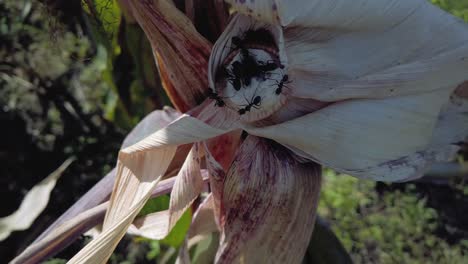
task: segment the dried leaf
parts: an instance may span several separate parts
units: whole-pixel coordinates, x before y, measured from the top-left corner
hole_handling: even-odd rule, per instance
[[[122,144],[121,149],[128,147],[138,142],[160,129],[166,126],[181,116],[181,113],[170,107],[165,106],[163,110],[156,110],[146,115],[130,132],[125,138]]]
[[[320,167],[316,164],[311,163],[305,164],[298,163],[292,154],[282,147],[268,140],[249,136],[242,145],[230,170],[227,175],[224,188],[222,213],[224,220],[222,225],[221,242],[216,259],[216,263],[299,263],[304,255],[313,230],[320,187],[321,175]],[[285,245],[295,245],[285,250]]]
[[[66,169],[75,159],[74,157],[66,159],[63,164],[48,176],[32,188],[25,196],[19,208],[12,214],[8,216],[0,218],[0,241],[4,240],[14,231],[26,230],[31,226],[34,221],[46,207],[49,201],[50,195],[58,179]]]
[[[194,213],[192,223],[189,230],[188,238],[192,238],[199,235],[204,235],[208,234],[212,232],[219,231],[215,219],[213,195],[210,193],[205,199],[199,206],[196,212]]]
[[[376,100],[351,100],[333,104],[313,113],[276,125],[259,128],[249,128],[248,132],[258,136],[270,138],[292,149],[299,155],[317,161],[338,171],[350,174],[359,177],[387,181],[397,181],[412,177],[420,172],[426,165],[426,160],[422,151],[426,150],[429,146],[433,130],[436,124],[440,110],[447,100],[450,90],[446,89],[418,95],[399,97]],[[416,154],[408,160],[401,160],[412,154]]]
[[[168,232],[171,230],[185,211],[193,202],[201,192],[203,188],[203,179],[201,174],[199,150],[197,144],[195,144],[186,159],[185,162],[176,178],[176,180],[171,195],[169,210],[169,221]]]
[[[134,235],[142,236],[147,238],[152,239],[160,240],[167,236],[169,228],[169,218],[170,214],[168,209],[163,211],[155,212],[136,219],[133,223],[128,229],[128,233]]]
[[[164,87],[171,100],[179,111],[184,112],[197,105],[204,99],[204,95],[207,88],[207,64],[211,48],[211,44],[198,33],[189,19],[167,0],[154,1],[147,0],[129,2],[133,15],[145,32],[152,46],[155,57],[158,63]]]
[[[130,228],[128,233],[143,236],[148,238],[160,240],[166,237],[187,209],[201,192],[203,188],[204,182],[201,173],[200,164],[200,159],[198,153],[198,146],[195,144],[178,174],[175,178],[175,183],[172,190],[170,199],[169,210],[152,213],[137,219]]]
[[[229,32],[224,34],[213,48],[214,53],[230,42],[230,37],[249,29],[246,25],[259,24],[266,21],[275,25],[281,24],[281,33],[272,30],[279,48],[279,55],[289,79],[286,89],[289,102],[299,98],[323,101],[319,108],[288,109],[284,107],[267,121],[282,122],[269,128],[247,127],[251,132],[265,130],[256,135],[271,138],[294,150],[297,154],[338,170],[358,177],[387,181],[401,181],[420,177],[432,161],[446,160],[459,149],[453,140],[463,140],[466,136],[465,120],[462,108],[447,110],[443,109],[457,86],[456,94],[460,97],[462,84],[468,77],[468,24],[425,1],[415,0],[384,0],[349,2],[336,0],[324,1],[288,1],[260,0],[256,1],[232,1],[234,8],[244,14],[235,16],[227,28]],[[212,56],[209,69],[216,69],[218,56]],[[453,121],[447,121],[449,112],[453,117]],[[447,141],[441,144],[443,132]],[[307,110],[316,111],[308,114]]]
[[[184,144],[200,141],[223,134],[224,130],[217,129],[187,115],[183,115],[177,120],[134,145],[120,151],[117,172],[117,178],[104,223],[102,234],[83,248],[80,252],[71,259],[69,263],[101,263],[106,261],[136,216],[148,199],[152,191],[168,167],[177,147]]]
[[[109,202],[107,201],[99,205],[77,214],[71,218],[65,220],[59,224],[42,238],[29,246],[18,256],[11,263],[16,263],[26,264],[33,263],[37,263],[55,254],[67,246],[82,234],[103,221]],[[162,180],[152,192],[151,197],[156,197],[170,192],[175,181],[175,177],[163,180]],[[208,180],[207,174],[203,173],[204,182]]]
[[[80,213],[92,208],[100,204],[109,199],[112,190],[112,186],[115,180],[116,171],[114,169],[110,172],[94,186],[71,207],[64,213],[35,240],[36,243],[48,234],[56,227],[62,223],[74,217]],[[165,107],[163,110],[157,110],[152,112],[140,121],[131,132],[127,135],[122,144],[122,149],[139,141],[152,133],[165,126],[180,116],[180,113],[169,107]],[[171,164],[171,170],[174,170],[178,164]],[[177,157],[184,153],[177,152]]]
[[[21,254],[11,261],[11,264],[29,264],[38,263],[58,252],[72,242],[82,234],[102,221],[104,218],[105,211],[108,206],[108,201],[93,208],[87,210],[78,214],[72,218],[65,221],[55,228],[43,238],[37,242],[35,242],[26,248]]]

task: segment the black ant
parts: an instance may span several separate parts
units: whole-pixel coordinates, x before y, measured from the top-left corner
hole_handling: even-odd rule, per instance
[[[208,98],[215,100],[215,106],[221,107],[225,106],[225,103],[219,95],[210,88],[209,87],[207,94]]]
[[[245,86],[249,86],[252,78],[256,77],[260,77],[264,78],[264,75],[269,71],[275,70],[279,67],[283,67],[282,65],[278,66],[274,61],[260,62],[256,60],[254,55],[251,54],[245,45],[247,43],[250,41],[256,41],[263,40],[263,36],[267,37],[272,38],[270,33],[265,29],[260,29],[254,30],[248,29],[242,36],[242,38],[237,36],[232,37],[231,40],[232,44],[234,44],[234,49],[240,49],[241,56],[241,60],[237,64],[233,63],[233,72],[236,78],[240,78]]]
[[[256,64],[255,55],[251,54],[247,47],[245,46],[246,40],[246,39],[235,36],[231,38],[231,43],[234,45],[233,50],[239,49],[240,50],[241,58],[241,62],[242,64],[251,63]]]
[[[236,75],[234,72],[235,68],[233,66],[233,70],[228,69],[227,67],[223,67],[222,69],[223,75],[231,84],[237,92],[238,91],[239,91],[241,87],[242,86],[241,81]]]
[[[270,45],[271,43],[275,43],[274,37],[272,35],[270,31],[265,28],[259,28],[254,30],[252,27],[247,30],[242,34],[242,38],[241,38],[243,42],[249,42],[247,43],[254,42],[263,45]]]
[[[244,76],[248,75],[248,71],[247,73],[246,70],[243,66],[243,65],[240,61],[236,61],[232,63],[232,73],[234,76],[235,77],[244,83],[246,82],[243,80],[243,76]]]
[[[259,78],[265,79],[265,77],[269,72],[277,69],[278,67],[283,68],[284,66],[277,62],[272,60],[264,62],[256,60],[255,55],[251,54],[245,44],[246,43],[264,41],[266,38],[269,42],[274,40],[271,34],[268,30],[262,28],[255,30],[250,29],[246,31],[240,36],[235,36],[231,38],[231,42],[233,45],[232,50],[240,50],[240,60],[233,62],[230,69],[224,67],[223,71],[226,78],[232,85],[235,90],[238,91],[244,86],[250,86],[252,78]]]
[[[258,75],[257,61],[252,57],[247,57],[240,61],[237,61],[232,64],[233,68],[233,72],[237,78],[239,78],[244,86],[249,86],[251,83],[251,79],[256,76]]]
[[[253,57],[253,56],[249,51],[244,45],[244,40],[236,36],[235,36],[231,38],[232,45],[233,43],[234,45],[234,49],[239,49],[243,58],[245,59],[248,58]]]
[[[278,84],[278,88],[275,90],[275,94],[278,95],[282,93],[282,90],[285,84],[291,82],[287,80],[289,80],[289,77],[286,73],[282,78],[280,82]]]
[[[232,42],[236,49],[240,49],[241,58],[240,61],[237,61],[232,64],[233,69],[233,73],[236,78],[240,79],[244,86],[249,86],[251,82],[251,79],[259,74],[257,61],[254,57],[244,45],[244,40],[238,37],[232,37]]]
[[[278,69],[278,68],[283,69],[284,67],[284,65],[278,63],[272,60],[269,60],[265,62],[261,61],[258,62],[258,66],[259,70],[263,72],[264,73]]]
[[[233,72],[236,78],[240,78],[243,84],[247,86],[250,85],[251,78],[258,77],[264,78],[265,75],[269,72],[275,70],[278,68],[284,69],[283,65],[275,61],[271,60],[265,62],[261,61],[257,61],[244,45],[245,42],[250,41],[258,40],[258,35],[262,36],[272,35],[265,29],[259,29],[257,30],[249,30],[244,33],[242,38],[236,36],[231,39],[235,49],[240,49],[241,54],[241,58],[240,62],[233,63]]]
[[[250,111],[252,107],[256,109],[260,109],[257,107],[261,105],[261,98],[260,96],[256,96],[252,101],[248,103],[245,107],[238,110],[239,115],[241,115],[245,114],[245,113]]]

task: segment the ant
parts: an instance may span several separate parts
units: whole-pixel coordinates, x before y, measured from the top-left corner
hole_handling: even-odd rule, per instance
[[[248,50],[245,46],[244,43],[248,41],[258,40],[258,35],[269,35],[268,31],[264,29],[259,29],[257,30],[249,30],[244,33],[242,38],[236,36],[232,37],[231,41],[234,45],[234,49],[240,49],[241,57],[241,61],[233,64],[233,72],[236,78],[240,78],[243,84],[247,86],[250,85],[251,78],[258,77],[264,78],[265,75],[269,72],[275,70],[278,68],[284,69],[283,65],[273,60],[270,60],[265,62],[261,61],[257,61],[254,57]]]
[[[265,74],[270,71],[274,70],[278,68],[278,64],[273,61],[262,62],[257,61],[254,55],[251,54],[245,45],[246,42],[252,41],[259,40],[259,36],[270,36],[271,34],[265,29],[258,29],[256,30],[247,30],[241,37],[235,36],[231,38],[231,41],[234,45],[234,49],[240,49],[241,56],[241,60],[233,63],[233,72],[235,77],[241,79],[244,86],[249,86],[252,78],[256,77],[260,77],[264,78]]]
[[[236,79],[240,81],[242,85],[247,86],[251,85],[251,78],[253,78],[256,74],[256,60],[251,57],[249,57],[241,61],[235,61],[232,65],[232,72]]]
[[[282,78],[280,82],[278,84],[278,88],[275,90],[275,94],[278,95],[282,93],[282,90],[285,84],[291,82],[287,80],[289,80],[289,77],[286,73]]]
[[[248,103],[245,107],[238,110],[239,115],[241,115],[245,114],[245,113],[250,111],[252,107],[256,109],[260,109],[257,107],[261,105],[261,98],[260,96],[256,96],[252,101]]]
[[[224,66],[224,75],[236,91],[238,91],[244,86],[250,86],[252,78],[260,78],[265,79],[265,76],[269,74],[269,72],[277,69],[278,68],[284,68],[284,66],[276,61],[270,60],[265,62],[256,60],[255,55],[251,54],[245,43],[256,42],[261,42],[265,37],[269,41],[274,41],[272,35],[268,30],[262,28],[257,30],[250,29],[246,31],[240,36],[235,36],[231,38],[231,42],[233,45],[232,50],[240,50],[240,60],[233,62],[230,69]]]
[[[251,78],[252,78],[258,75],[258,65],[256,60],[254,57],[245,46],[244,43],[245,41],[240,38],[235,36],[236,37],[232,37],[232,42],[236,49],[240,49],[241,58],[240,61],[237,61],[232,64],[233,69],[233,73],[236,78],[240,79],[244,86],[249,86],[251,82]]]
[[[261,61],[258,62],[258,66],[259,70],[263,72],[264,73],[275,70],[278,68],[283,69],[284,67],[284,65],[280,64],[275,61],[271,60],[269,60],[265,62]]]
[[[261,28],[253,29],[254,25],[251,26],[253,27],[251,27],[242,34],[242,38],[241,38],[243,42],[254,42],[263,45],[268,45],[272,43],[276,43],[271,33],[265,28]]]
[[[210,88],[209,87],[207,94],[208,98],[215,100],[215,106],[221,107],[225,106],[225,103],[219,95]]]
[[[248,75],[248,71],[247,73],[246,70],[243,66],[242,62],[238,61],[234,61],[232,65],[232,73],[238,80],[239,78],[239,83],[241,80],[243,84],[249,85],[250,83],[250,81],[245,81],[243,77],[244,76]]]
[[[226,67],[222,67],[222,71],[224,78],[226,78],[231,84],[236,91],[239,91],[242,85],[241,80],[238,78],[234,72],[234,70],[238,70],[236,69],[231,70]]]
[[[244,45],[244,42],[246,42],[239,37],[235,36],[231,38],[232,45],[233,43],[234,45],[234,49],[239,49],[243,58],[245,59],[248,58],[253,57],[253,56],[249,51]]]

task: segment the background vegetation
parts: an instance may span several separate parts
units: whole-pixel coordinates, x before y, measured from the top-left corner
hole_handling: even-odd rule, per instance
[[[55,169],[68,157],[73,156],[77,159],[67,170],[54,190],[49,205],[29,230],[14,233],[6,240],[0,243],[0,262],[4,263],[16,255],[53,221],[114,166],[117,153],[124,135],[148,112],[169,104],[162,90],[149,45],[139,26],[126,24],[114,0],[78,1],[44,1],[47,5],[35,0],[1,0],[0,5],[0,117],[2,136],[0,140],[0,190],[3,200],[0,216],[8,215],[18,207],[25,192]],[[387,184],[364,181],[325,170],[325,180],[319,208],[322,223],[328,224],[356,263],[468,263],[468,186],[460,179],[437,182],[430,181],[402,184]],[[159,242],[136,237],[126,237],[111,259],[111,263],[163,263],[172,261],[190,220],[190,211],[178,224],[169,237]],[[468,0],[432,0],[435,4],[468,21]],[[87,242],[85,236],[47,263],[63,263]],[[150,200],[143,213],[167,209],[168,196]],[[324,241],[313,239],[308,254],[309,259],[317,259],[316,255]],[[200,251],[217,242],[214,237],[193,252],[201,263],[203,257]],[[327,263],[324,257],[318,256],[322,263]]]

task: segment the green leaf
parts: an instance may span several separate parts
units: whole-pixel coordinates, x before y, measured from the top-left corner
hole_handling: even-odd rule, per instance
[[[160,211],[167,210],[169,207],[170,198],[166,195],[164,195],[159,197],[153,198],[148,200],[138,215],[139,216],[143,216],[152,213]]]
[[[171,246],[175,247],[179,247],[182,243],[184,240],[188,230],[189,229],[192,218],[192,211],[190,207],[182,216],[168,235],[162,241],[161,239],[161,243]]]

